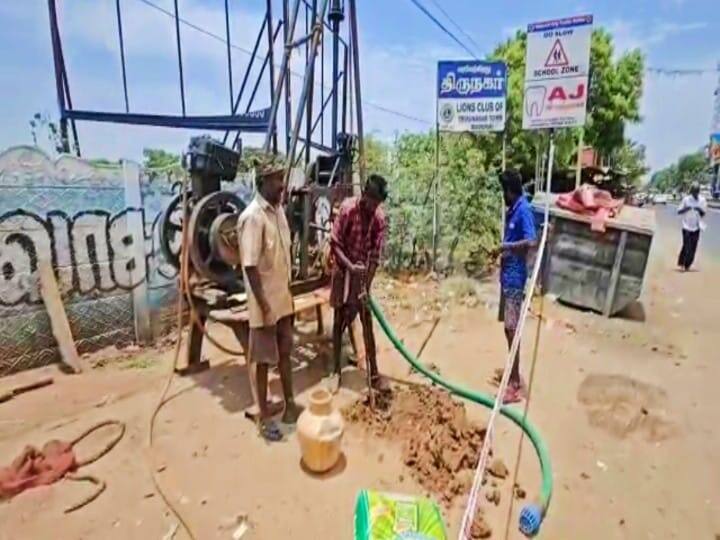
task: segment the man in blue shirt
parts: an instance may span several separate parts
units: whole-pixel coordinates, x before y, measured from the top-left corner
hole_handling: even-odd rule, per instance
[[[500,280],[501,284],[501,308],[500,315],[503,322],[508,346],[510,348],[515,335],[520,316],[528,273],[527,266],[528,252],[537,245],[537,237],[532,209],[524,193],[521,175],[515,170],[506,170],[500,176],[506,208],[505,228],[502,243],[499,249],[501,260]],[[513,364],[508,386],[502,402],[513,403],[521,400],[523,392],[519,368],[519,347]]]

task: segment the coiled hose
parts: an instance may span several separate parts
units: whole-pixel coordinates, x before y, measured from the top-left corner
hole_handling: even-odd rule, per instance
[[[397,350],[412,367],[439,386],[460,397],[489,408],[493,408],[495,398],[487,394],[472,391],[447,381],[421,364],[396,335],[376,301],[370,296],[369,303],[372,312],[385,334]],[[547,447],[536,428],[525,418],[520,410],[503,405],[500,410],[501,414],[511,420],[523,430],[532,442],[540,463],[542,482],[538,501],[541,513],[540,520],[546,514],[551,499],[553,488],[552,465]]]

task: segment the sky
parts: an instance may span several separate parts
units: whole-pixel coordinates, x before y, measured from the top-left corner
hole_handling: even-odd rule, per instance
[[[682,155],[700,148],[708,141],[714,92],[720,75],[713,71],[720,60],[720,13],[715,0],[556,0],[538,1],[419,0],[480,57],[530,22],[577,14],[593,13],[596,25],[605,27],[614,35],[616,55],[637,47],[644,53],[648,66],[671,69],[686,68],[710,70],[702,75],[672,76],[646,73],[641,107],[642,123],[628,127],[627,135],[646,146],[648,164],[654,171],[670,164]],[[429,20],[408,0],[359,0],[361,74],[366,132],[387,139],[405,131],[427,131],[434,121],[436,61],[467,58],[469,54]],[[58,118],[46,1],[26,0],[22,2],[0,2],[0,148],[32,142],[29,119],[36,111]],[[123,112],[124,104],[114,0],[57,0],[73,101],[75,108]],[[180,114],[180,102],[173,19],[139,0],[119,0],[122,7],[130,107],[133,112]],[[184,70],[188,114],[225,114],[230,109],[225,44],[182,24]],[[85,123],[78,124],[83,157],[140,160],[144,147],[158,147],[179,153],[193,133],[184,130]],[[264,0],[230,0],[233,45],[251,50],[264,13]],[[179,0],[180,16],[216,34],[225,35],[223,0]],[[234,86],[237,91],[250,57],[245,51],[233,49]],[[269,82],[263,81],[258,93],[257,108],[269,105]],[[170,11],[173,0],[149,0]],[[301,72],[303,57],[293,56],[293,69]],[[457,27],[440,12],[438,4],[452,17]],[[300,79],[292,78],[296,97]],[[246,145],[260,142],[252,136],[245,140]],[[280,13],[281,2],[275,0],[275,14]]]

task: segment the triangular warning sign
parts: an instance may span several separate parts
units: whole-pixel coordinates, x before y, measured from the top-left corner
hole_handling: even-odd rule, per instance
[[[569,65],[569,61],[561,42],[558,37],[552,47],[545,63],[545,67],[558,67],[565,66]]]

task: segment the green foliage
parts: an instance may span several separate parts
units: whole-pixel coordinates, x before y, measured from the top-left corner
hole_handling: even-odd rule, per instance
[[[34,145],[47,151],[52,155],[60,154],[64,152],[64,146],[60,130],[56,122],[46,113],[42,113],[36,112],[29,122],[32,140]]]
[[[168,152],[162,149],[144,148],[143,151],[143,166],[147,169],[172,169],[176,168],[181,169],[181,160],[180,155]]]
[[[626,140],[621,147],[613,151],[610,157],[610,162],[613,168],[626,173],[627,185],[636,187],[640,185],[642,179],[647,173],[649,169],[645,164],[645,146],[632,141]]]
[[[677,163],[671,165],[655,173],[653,176],[650,184],[652,189],[661,192],[679,191],[686,192],[693,181],[700,181],[702,175],[708,167],[708,161],[703,150],[699,150],[690,154],[684,155],[678,159]]]
[[[589,112],[585,138],[586,142],[591,145],[603,156],[608,156],[614,151],[622,147],[625,141],[624,128],[628,122],[640,122],[639,108],[642,91],[644,60],[642,53],[637,49],[624,53],[614,62],[613,57],[614,49],[611,36],[605,29],[596,29],[592,34],[590,69]]]
[[[500,196],[495,167],[488,168],[487,162],[492,160],[481,146],[483,138],[468,134],[442,136],[440,142],[439,192],[440,204],[440,257],[444,264],[451,265],[456,261],[484,267],[487,252],[495,246],[499,237]],[[386,206],[390,227],[387,250],[389,265],[394,269],[428,265],[432,251],[433,229],[433,183],[435,179],[435,154],[436,134],[431,132],[426,134],[403,134],[390,145],[369,137],[366,147],[368,151],[368,171],[384,173],[390,180],[390,198]]]

